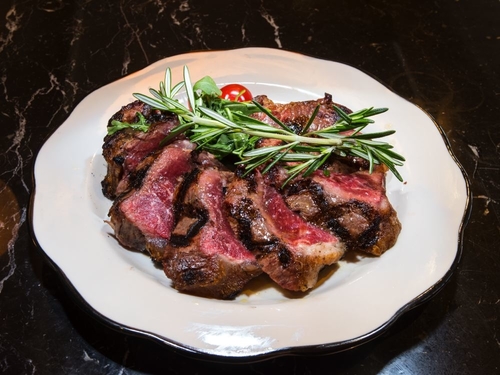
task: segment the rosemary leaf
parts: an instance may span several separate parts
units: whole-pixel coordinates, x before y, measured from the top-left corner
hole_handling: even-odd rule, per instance
[[[401,176],[395,168],[403,165],[404,157],[395,152],[393,146],[380,139],[394,134],[394,130],[374,132],[364,132],[365,128],[375,121],[371,118],[389,109],[369,107],[349,114],[338,106],[333,106],[340,120],[324,129],[308,132],[321,108],[318,104],[300,134],[295,133],[269,110],[257,102],[237,102],[219,98],[220,90],[213,79],[207,76],[192,84],[188,67],[183,68],[183,80],[172,87],[171,69],[166,68],[164,81],[160,83],[158,90],[150,89],[151,97],[135,92],[134,97],[157,109],[178,114],[180,124],[163,140],[163,144],[170,141],[180,134],[184,134],[199,147],[221,158],[230,154],[238,156],[241,160],[234,164],[245,164],[246,174],[259,167],[264,174],[279,163],[283,163],[289,174],[284,184],[301,174],[308,176],[323,166],[332,155],[361,157],[367,160],[371,172],[375,164],[385,164],[394,175],[402,181]],[[259,139],[274,139],[280,141],[280,145],[256,148]],[[258,112],[263,113],[272,121],[272,125],[250,116]],[[187,106],[183,105],[176,97],[184,87],[187,99]]]

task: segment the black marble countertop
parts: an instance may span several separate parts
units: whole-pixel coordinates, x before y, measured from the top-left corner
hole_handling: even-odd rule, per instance
[[[256,0],[234,1],[173,0],[163,1],[4,0],[0,4],[0,189],[0,374],[191,374],[218,373],[265,374],[269,373],[408,374],[500,374],[500,119],[500,1],[489,0],[397,1],[296,0],[284,1]],[[451,279],[434,298],[401,317],[387,332],[369,343],[345,352],[322,356],[289,356],[248,364],[206,362],[148,340],[118,332],[83,311],[64,286],[64,282],[33,243],[29,223],[29,201],[34,188],[31,170],[39,148],[85,96],[102,86],[141,69],[162,58],[193,51],[234,49],[245,47],[271,47],[345,63],[371,74],[398,94],[427,111],[444,130],[453,151],[471,179],[472,210],[463,234],[463,256]]]

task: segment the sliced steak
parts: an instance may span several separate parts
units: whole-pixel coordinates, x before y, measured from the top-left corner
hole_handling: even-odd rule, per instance
[[[324,98],[313,100],[297,102],[291,102],[284,104],[274,102],[265,95],[256,96],[254,100],[269,110],[275,117],[298,133],[306,126],[314,111],[319,104],[319,110],[309,130],[313,131],[328,127],[332,125],[339,120],[339,116],[335,110],[334,105],[341,108],[347,113],[353,112],[344,106],[334,103],[330,94],[325,94]],[[251,116],[271,125],[277,126],[272,119],[263,113],[256,113]]]
[[[372,173],[362,170],[348,172],[344,168],[340,174],[336,165],[335,168],[327,172],[321,171],[316,171],[311,178],[295,180],[285,188],[284,192],[288,206],[306,220],[332,232],[346,244],[348,250],[361,250],[369,253],[378,256],[394,245],[401,229],[401,225],[395,211],[387,198],[385,188],[385,168],[379,168]]]
[[[134,171],[141,161],[147,156],[161,148],[160,143],[171,130],[174,127],[178,124],[178,117],[169,112],[161,111],[153,109],[150,106],[139,101],[135,101],[125,106],[109,120],[108,127],[115,120],[131,124],[139,122],[137,113],[141,113],[150,125],[148,131],[144,132],[127,128],[106,136],[104,139],[103,150],[103,156],[107,163],[107,173],[102,183],[103,194],[110,199],[114,199],[128,190],[134,183]]]
[[[256,170],[244,176],[244,166],[226,168],[208,152],[196,150],[196,146],[181,135],[168,145],[162,145],[162,141],[178,123],[177,115],[157,110],[137,101],[125,106],[110,119],[128,123],[137,123],[141,113],[150,125],[147,133],[127,128],[105,137],[103,155],[108,164],[107,174],[102,183],[104,196],[114,200],[109,213],[109,223],[113,228],[117,239],[124,247],[148,253],[154,261],[161,263],[174,288],[180,291],[211,298],[230,299],[235,297],[251,279],[264,272],[281,287],[287,290],[304,292],[316,286],[321,269],[338,261],[347,250],[361,250],[378,256],[394,245],[402,227],[384,191],[386,167],[377,167],[370,175],[367,161],[356,157],[333,156],[323,167],[306,178],[298,176],[283,188],[282,184],[288,176],[284,167],[275,165],[265,176]],[[275,103],[265,96],[257,96],[256,100],[271,111],[274,116],[298,133],[302,131],[319,104],[319,111],[310,129],[316,130],[333,125],[338,119],[334,104],[350,114],[349,109],[334,103],[330,94],[321,99],[283,104]],[[264,139],[257,142],[257,148],[279,144],[280,140]],[[258,119],[277,127],[266,114],[254,114]]]
[[[194,168],[191,155],[195,145],[188,141],[176,141],[143,161],[144,175],[140,186],[121,196],[114,202],[109,212],[111,225],[119,242],[126,247],[141,251],[147,250],[154,260],[160,260],[165,246],[168,242],[174,225],[174,201],[177,190],[185,175]]]
[[[178,213],[177,222],[168,245],[166,246],[163,261],[164,270],[176,289],[201,296],[225,299],[232,299],[240,292],[247,282],[261,273],[260,269],[253,254],[237,239],[222,209],[224,191],[227,177],[231,177],[233,173],[221,171],[209,167],[205,169],[194,169],[184,181],[176,202],[176,209]]]
[[[226,209],[231,223],[246,246],[255,253],[258,262],[263,271],[269,275],[272,280],[285,289],[293,291],[306,291],[316,285],[319,273],[321,269],[338,261],[344,253],[344,246],[336,236],[307,222],[288,208],[283,198],[274,187],[265,182],[260,173],[252,173],[246,178],[237,178],[228,186],[226,198]]]

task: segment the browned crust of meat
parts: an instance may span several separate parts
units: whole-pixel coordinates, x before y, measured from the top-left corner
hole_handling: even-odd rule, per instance
[[[163,262],[164,271],[172,281],[174,288],[199,295],[224,299],[231,299],[240,292],[247,282],[262,272],[256,261],[254,256],[236,237],[223,211],[224,187],[227,183],[225,177],[232,177],[232,173],[211,168],[200,170],[195,169],[186,179],[177,197],[178,212],[177,223],[173,230],[172,236],[164,251]],[[207,159],[202,157],[202,163],[208,163]]]
[[[324,267],[338,261],[344,254],[344,245],[334,236],[310,224],[288,209],[280,194],[271,186],[265,183],[258,173],[252,173],[246,178],[235,179],[228,189],[225,204],[229,219],[235,231],[250,250],[256,254],[257,261],[263,271],[269,275],[273,281],[285,289],[295,291],[306,291],[316,285],[319,271]]]
[[[174,221],[174,210],[172,206],[175,201],[176,191],[185,174],[194,167],[191,161],[193,148],[191,143],[187,141],[177,141],[160,150],[156,154],[145,159],[143,163],[148,165],[140,184],[115,200],[109,212],[110,224],[114,229],[116,238],[125,246],[140,251],[148,251],[154,260],[161,261],[163,250],[170,237]]]
[[[253,262],[249,262],[237,264],[221,255],[209,255],[201,253],[196,249],[189,251],[181,250],[177,251],[169,251],[163,259],[163,265],[166,274],[171,280],[175,289],[182,291],[209,298],[232,299],[237,296],[248,282],[250,280],[262,273],[261,269]],[[246,278],[241,276],[246,274]]]
[[[348,250],[360,250],[377,256],[381,255],[395,244],[401,229],[401,224],[394,209],[387,198],[385,188],[385,176],[384,167],[370,174],[366,171],[345,171],[339,172],[337,166],[327,174],[317,171],[311,178],[294,180],[284,191],[289,207],[300,214],[304,219],[330,231],[339,237],[346,245]]]
[[[109,134],[104,138],[103,151],[103,156],[107,164],[107,173],[102,182],[102,190],[104,195],[109,199],[113,199],[126,192],[132,187],[133,179],[133,173],[138,174],[137,167],[141,162],[145,158],[161,148],[161,142],[163,139],[178,122],[177,117],[170,113],[152,109],[150,106],[139,101],[135,101],[123,107],[116,113],[111,118],[108,123],[108,128],[114,120],[133,124],[139,121],[137,113],[141,113],[146,119],[150,126],[147,132],[138,131],[130,128],[123,129],[113,134]]]
[[[271,111],[272,114],[282,122],[298,132],[300,132],[308,122],[318,105],[319,109],[314,120],[309,129],[311,131],[315,131],[330,126],[339,120],[339,117],[333,106],[335,105],[348,113],[352,112],[349,109],[337,103],[333,102],[331,94],[326,94],[322,99],[296,102],[291,102],[283,104],[274,102],[265,95],[258,95],[253,99],[264,107]],[[256,118],[273,126],[277,126],[272,119],[262,112],[252,115]]]

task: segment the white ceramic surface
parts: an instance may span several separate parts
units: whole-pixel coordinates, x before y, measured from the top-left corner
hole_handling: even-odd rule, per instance
[[[446,146],[440,131],[429,116],[367,75],[352,67],[279,50],[251,48],[230,51],[200,52],[167,58],[92,93],[80,103],[67,120],[47,141],[37,156],[35,167],[36,192],[33,200],[32,227],[39,245],[91,311],[112,324],[191,352],[222,357],[255,358],[281,353],[292,353],[302,351],[332,351],[361,343],[382,331],[402,313],[429,295],[445,281],[458,261],[460,233],[469,198],[467,182]],[[247,86],[254,94],[264,94],[279,102],[314,99],[331,92],[334,100],[355,110],[371,106],[388,107],[389,111],[376,117],[372,130],[395,129],[396,133],[387,139],[408,160],[400,170],[404,184],[389,173],[387,183],[388,197],[397,211],[403,227],[397,244],[380,258],[361,258],[356,261],[343,261],[327,270],[319,286],[300,298],[293,298],[261,278],[253,283],[234,301],[211,300],[182,294],[173,289],[163,272],[154,266],[146,255],[124,250],[113,237],[111,228],[105,222],[111,202],[102,196],[100,183],[107,169],[100,152],[108,119],[124,105],[133,100],[132,92],[146,93],[149,87],[157,88],[167,67],[172,68],[175,82],[181,80],[183,65],[188,65],[193,82],[208,74],[219,84],[238,82]]]

